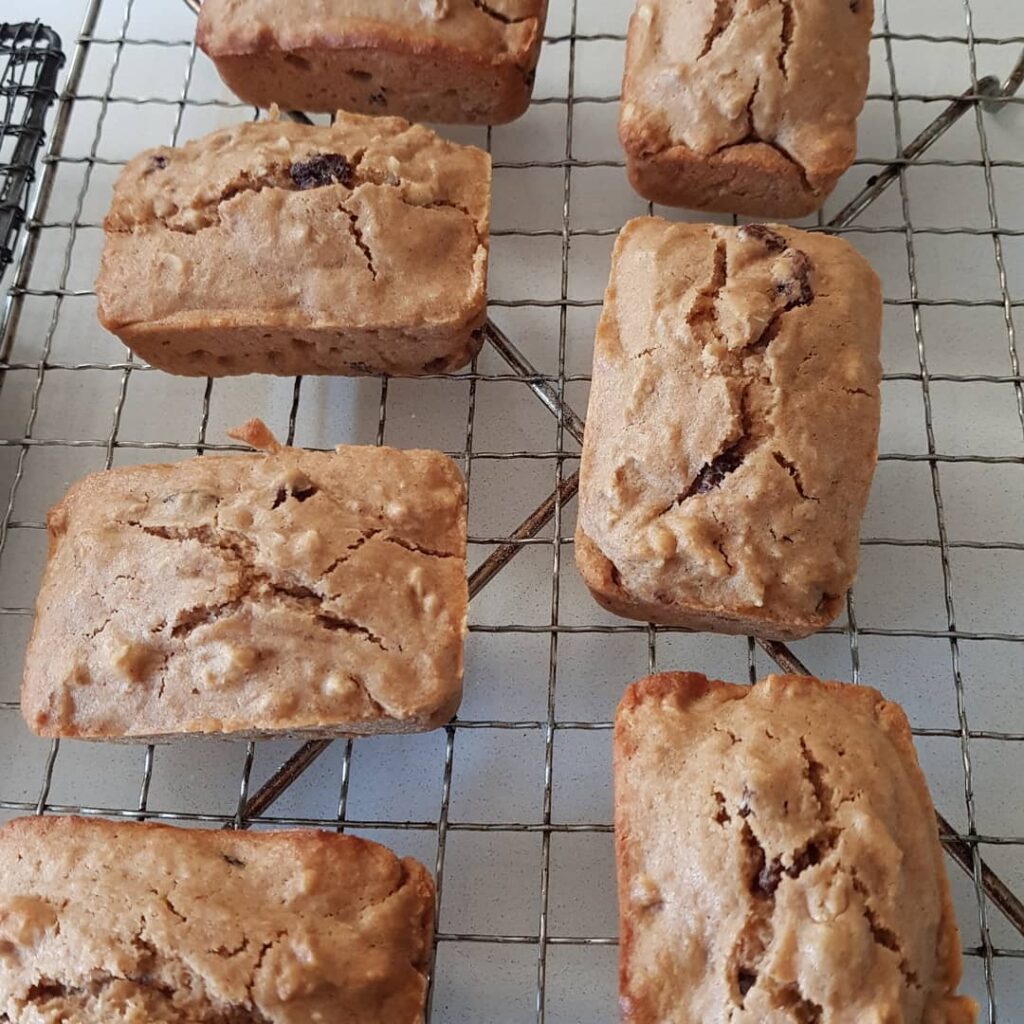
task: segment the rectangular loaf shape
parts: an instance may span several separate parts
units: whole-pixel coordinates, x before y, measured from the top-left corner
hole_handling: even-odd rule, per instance
[[[216,1024],[422,1024],[433,928],[434,884],[421,864],[364,839],[324,832],[253,832],[191,829],[94,819],[20,818],[0,827],[0,1019],[10,1024],[148,1022],[208,1022]]]
[[[665,624],[782,639],[797,639],[823,627],[837,615],[856,572],[859,527],[876,462],[879,418],[881,296],[878,279],[864,259],[842,239],[775,226],[719,227],[641,218],[628,223],[618,237],[595,345],[592,384],[582,459],[575,560],[600,604],[619,615]]]
[[[319,736],[427,730],[449,721],[460,703],[467,602],[465,487],[453,462],[439,452],[351,446],[324,453],[277,446],[260,438],[261,425],[249,424],[245,435],[269,450],[253,455],[203,456],[175,464],[127,466],[87,476],[73,485],[48,516],[50,546],[22,680],[22,711],[30,727],[40,735],[104,739],[161,739],[193,733]]]
[[[974,1024],[974,1001],[955,995],[961,973],[960,946],[933,808],[903,711],[873,689],[794,676],[770,676],[752,687],[734,686],[689,673],[665,673],[631,684],[618,708],[614,734],[615,835],[620,917],[620,1003],[624,1024],[759,1024],[767,1022]]]
[[[685,4],[669,0],[639,0],[629,26],[619,130],[631,183],[646,198],[663,204],[770,218],[799,218],[819,209],[853,159],[856,149],[856,122],[867,92],[873,0],[694,0]]]
[[[478,352],[485,313],[491,158],[482,150],[445,141],[426,128],[397,119],[340,114],[332,126],[320,127],[275,119],[225,128],[179,147],[148,150],[131,159],[120,175],[104,225],[106,240],[96,287],[100,321],[151,365],[182,375],[428,373],[458,369]]]
[[[342,109],[371,114],[394,114],[414,120],[448,123],[501,124],[519,117],[529,106],[544,27],[548,0],[352,0],[206,0],[198,18],[196,42],[213,61],[224,83],[244,101],[268,108],[273,102],[289,109],[326,112]]]

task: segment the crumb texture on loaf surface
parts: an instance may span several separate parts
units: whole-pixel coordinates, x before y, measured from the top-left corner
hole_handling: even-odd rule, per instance
[[[717,227],[641,218],[628,223],[619,236],[596,340],[590,405],[582,459],[577,559],[590,588],[621,614],[675,624],[788,638],[807,634],[833,619],[855,575],[859,525],[876,462],[879,416],[881,295],[877,277],[863,258],[842,240],[776,226]]]
[[[659,0],[640,0],[630,23],[619,134],[630,158],[646,162],[679,146],[714,166],[733,149],[745,148],[765,177],[783,175],[780,191],[805,194],[782,202],[804,203],[803,214],[818,206],[856,155],[856,120],[864,104],[869,72],[868,52],[873,15],[873,0],[695,0],[686,4]],[[732,192],[737,211],[748,212],[742,176],[733,183],[723,176],[718,185],[724,196]],[[700,172],[694,169],[693,205],[727,209],[700,193]],[[769,194],[775,189],[766,181],[762,189]]]
[[[426,729],[447,722],[459,704],[467,597],[465,487],[453,462],[438,452],[350,446],[324,453],[278,446],[265,454],[200,457],[176,464],[123,467],[89,476],[74,484],[48,517],[50,548],[23,677],[22,710],[31,728],[43,734],[92,738],[157,737],[196,732],[333,734]]]
[[[870,688],[773,675],[750,688],[715,682],[697,674],[669,673],[633,683],[620,705],[615,722],[615,819],[620,915],[620,1001],[627,1024],[861,1024],[869,1020],[922,1024],[974,1024],[974,1001],[956,994],[961,969],[959,941],[932,806],[903,711]]]
[[[22,818],[0,829],[0,1020],[14,1024],[66,1021],[75,1024],[328,1024],[421,1024],[431,943],[434,883],[422,865],[365,840],[320,832],[246,832],[185,829],[77,818]]]
[[[467,339],[482,322],[485,313],[491,161],[485,151],[445,141],[428,129],[402,120],[340,114],[332,126],[313,126],[275,119],[225,128],[179,147],[150,149],[133,158],[121,173],[104,224],[106,239],[97,285],[100,320],[153,363],[174,370],[198,360],[198,372],[231,373],[231,351],[215,352],[217,331],[263,331],[263,348],[286,347],[279,363],[309,340],[302,332],[320,333],[321,373],[346,361],[368,363],[367,372],[419,372],[466,360]],[[315,355],[307,355],[307,372],[319,372]],[[361,338],[369,353],[359,350],[347,337]],[[190,354],[188,332],[201,339]],[[276,372],[269,357],[261,369]]]

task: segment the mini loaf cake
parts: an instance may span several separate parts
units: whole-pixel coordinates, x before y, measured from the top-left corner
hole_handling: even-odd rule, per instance
[[[439,452],[353,446],[322,453],[278,446],[257,420],[236,435],[265,450],[262,454],[200,457],[176,464],[127,466],[88,476],[73,485],[48,516],[50,548],[26,657],[21,706],[29,727],[41,735],[104,739],[163,739],[191,733],[318,736],[427,730],[450,720],[460,701],[467,600],[465,487],[453,462]]]
[[[694,0],[685,4],[664,0],[639,0],[629,28],[619,130],[631,183],[646,198],[664,204],[774,218],[800,217],[819,209],[856,153],[856,122],[867,92],[873,0]]]
[[[434,885],[423,865],[362,839],[325,832],[252,832],[187,829],[92,819],[20,818],[0,828],[0,1019],[9,1024],[120,1024],[157,1022],[243,1024],[422,1024],[433,925]]]
[[[933,810],[904,713],[871,688],[772,675],[751,688],[713,682],[698,674],[670,673],[644,679],[630,686],[617,711],[614,736],[615,833],[620,915],[620,1002],[624,1024],[799,1024],[864,1024],[884,1021],[905,1024],[974,1024],[974,1001],[956,994],[961,972],[959,940]]]
[[[372,114],[396,114],[414,120],[474,124],[507,122],[521,115],[530,103],[548,0],[353,0],[204,0],[197,26],[196,41],[214,63],[225,84],[243,100],[265,108],[274,102],[293,110],[330,112],[343,109]]]
[[[863,258],[839,238],[762,225],[731,228],[641,218],[627,223],[618,239],[596,340],[590,401],[582,459],[575,560],[597,601],[617,614],[665,624],[782,639],[799,638],[825,626],[837,615],[856,573],[859,525],[876,462],[879,414],[881,296],[877,278]]]
[[[97,285],[100,321],[152,366],[183,375],[429,373],[461,368],[478,352],[485,310],[491,158],[481,150],[447,142],[425,128],[396,119],[341,114],[330,128],[274,120],[236,125],[175,148],[150,149],[131,160],[120,175],[105,223],[106,240]]]

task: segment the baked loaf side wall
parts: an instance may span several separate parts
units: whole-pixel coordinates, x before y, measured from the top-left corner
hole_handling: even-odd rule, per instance
[[[218,377],[255,373],[270,373],[278,376],[317,375],[367,376],[372,375],[409,376],[453,372],[468,364],[482,347],[483,334],[473,321],[454,332],[450,326],[360,329],[310,326],[302,313],[275,315],[273,324],[239,325],[237,316],[196,311],[166,317],[154,323],[136,323],[119,328],[118,334],[134,353],[151,365],[179,376]]]
[[[303,0],[284,8],[264,0],[212,0],[200,14],[196,41],[214,62],[226,85],[244,100],[265,107],[275,102],[289,109],[330,112],[340,109],[370,114],[396,114],[414,120],[449,123],[500,124],[522,115],[530,101],[546,15],[546,0],[508,0],[486,3],[475,0],[440,0],[424,3],[341,0],[328,6]]]
[[[971,1000],[955,995],[960,976],[959,944],[933,811],[903,711],[869,688],[773,675],[751,688],[715,682],[697,674],[670,673],[633,683],[619,707],[615,727],[615,818],[620,910],[620,1001],[627,1024],[752,1024],[765,1021],[861,1024],[868,1020],[972,1024],[977,1010]]]
[[[380,49],[306,49],[291,51],[274,48],[252,53],[212,57],[218,72],[227,87],[244,101],[265,108],[276,102],[286,109],[328,113],[340,109],[370,115],[396,114],[410,120],[447,124],[505,124],[521,116],[530,104],[535,70],[525,70],[511,60],[487,66],[441,50],[435,57],[412,51],[387,51]]]
[[[685,146],[677,145],[646,155],[627,154],[626,165],[628,179],[637,193],[653,202],[712,212],[731,213],[774,220],[802,218],[818,210],[835,184],[809,188],[800,168],[775,148],[759,142],[736,144],[709,156],[696,154]]]
[[[576,561],[597,598],[620,614],[670,624],[787,638],[806,635],[832,621],[856,572],[859,524],[876,462],[879,415],[881,297],[878,280],[864,259],[841,240],[774,226],[718,227],[641,218],[628,223],[619,236],[596,340],[589,412],[582,461]]]
[[[126,467],[87,477],[73,486],[49,515],[50,548],[23,677],[22,710],[30,727],[42,735],[93,738],[165,738],[191,733],[276,734],[351,734],[431,729],[452,718],[460,699],[467,599],[465,488],[457,468],[441,453],[370,447],[321,452],[284,448],[261,455],[203,457],[174,465]]]
[[[640,0],[630,22],[619,129],[631,182],[648,199],[663,203],[767,217],[801,217],[819,208],[856,155],[856,124],[867,90],[873,5],[870,0],[852,2],[773,0],[765,3],[742,0],[702,0],[684,5],[658,0]]]
[[[423,866],[411,859],[400,860],[384,847],[357,838],[319,832],[259,833],[185,829],[74,818],[34,818],[12,821],[0,830],[0,1019],[15,1024],[62,1020],[83,1024],[195,1024],[377,1024],[421,1024],[433,920],[434,886]]]
[[[450,143],[425,128],[394,118],[371,118],[342,114],[330,128],[274,120],[234,126],[179,147],[148,150],[129,162],[118,181],[105,223],[106,239],[97,286],[100,321],[157,366],[177,373],[218,375],[242,372],[429,372],[461,366],[480,348],[478,330],[485,316],[491,162],[484,151]]]

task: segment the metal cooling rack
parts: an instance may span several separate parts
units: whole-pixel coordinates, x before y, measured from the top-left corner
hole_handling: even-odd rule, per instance
[[[0,275],[13,257],[13,246],[17,232],[23,220],[22,201],[28,185],[32,180],[37,153],[43,142],[43,127],[47,110],[56,97],[56,79],[64,60],[59,35],[37,21],[32,23],[0,24],[0,162]]]
[[[440,899],[430,1020],[438,1023],[615,1021],[615,936],[608,746],[611,712],[625,682],[647,671],[693,667],[724,678],[755,677],[773,668],[872,682],[907,708],[937,805],[965,948],[967,985],[990,1022],[1024,1020],[1024,829],[1017,786],[1024,767],[1024,628],[1018,600],[1024,568],[1024,398],[1015,327],[1024,298],[1024,121],[1021,96],[1024,14],[1016,0],[878,0],[872,79],[857,161],[814,226],[849,236],[881,270],[887,295],[882,456],[864,531],[861,574],[842,623],[794,646],[630,624],[604,615],[583,592],[572,566],[572,517],[592,336],[612,238],[625,217],[650,210],[627,189],[614,135],[615,97],[628,0],[553,0],[535,103],[523,121],[504,128],[447,132],[491,149],[496,173],[489,344],[468,372],[419,380],[182,381],[142,366],[96,326],[91,287],[109,188],[121,163],[138,148],[193,136],[252,113],[229,98],[191,41],[191,13],[169,0],[83,0],[75,42],[0,321],[0,508],[0,629],[10,656],[0,674],[0,814],[75,813],[171,820],[209,827],[315,826],[359,831],[435,865]],[[460,461],[470,486],[471,616],[465,699],[460,719],[438,734],[324,744],[184,742],[156,748],[44,743],[27,736],[17,709],[20,662],[45,545],[44,512],[72,477],[115,464],[223,450],[224,426],[260,413],[290,442],[320,448],[342,441],[434,445]]]

